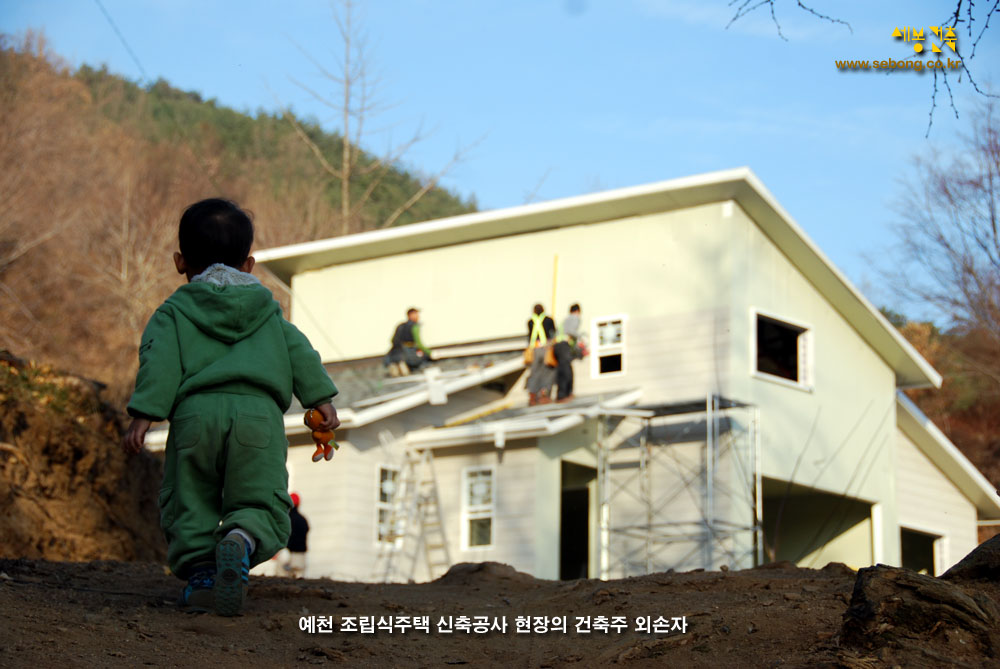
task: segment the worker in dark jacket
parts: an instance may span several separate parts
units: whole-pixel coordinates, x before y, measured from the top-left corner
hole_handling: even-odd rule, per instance
[[[286,572],[293,578],[300,578],[304,576],[306,566],[307,536],[309,529],[308,520],[299,512],[300,496],[296,493],[291,493],[293,507],[289,513],[291,524],[291,532],[287,545],[289,553],[289,560],[285,567]]]
[[[554,351],[557,362],[556,374],[557,396],[557,402],[563,403],[570,401],[573,397],[574,373],[572,367],[572,361],[580,356],[578,344],[581,320],[580,316],[581,312],[579,304],[573,304],[570,308],[569,314],[563,322],[562,330],[557,337]]]
[[[385,362],[391,376],[403,376],[422,367],[431,361],[431,352],[422,342],[420,334],[419,310],[411,307],[407,312],[407,320],[397,326],[391,341],[392,347],[386,357]]]

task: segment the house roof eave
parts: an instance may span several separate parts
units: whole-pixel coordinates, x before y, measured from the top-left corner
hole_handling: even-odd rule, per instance
[[[499,448],[503,448],[507,441],[552,436],[566,431],[581,424],[586,420],[614,410],[632,406],[638,402],[642,393],[641,389],[634,389],[622,393],[610,399],[591,406],[562,410],[556,409],[552,415],[534,415],[439,428],[424,428],[409,432],[404,436],[408,445],[418,450],[486,443],[492,443]]]

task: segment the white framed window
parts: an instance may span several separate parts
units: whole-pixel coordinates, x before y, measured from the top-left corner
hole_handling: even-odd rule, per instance
[[[493,467],[485,467],[469,467],[463,470],[462,483],[462,539],[463,549],[476,549],[493,547],[493,523],[495,504],[495,480]]]
[[[591,377],[596,378],[623,375],[625,371],[625,356],[627,316],[622,314],[592,319],[591,325],[591,340],[592,344],[591,359]]]
[[[784,384],[804,390],[811,390],[813,386],[813,330],[810,326],[751,309],[751,358],[752,374],[759,378]]]
[[[393,516],[400,484],[399,468],[385,465],[381,465],[377,468],[378,478],[376,492],[376,523],[375,534],[377,543],[382,544],[395,542],[399,544],[402,539],[400,533],[402,519],[396,518],[395,527],[393,527]]]

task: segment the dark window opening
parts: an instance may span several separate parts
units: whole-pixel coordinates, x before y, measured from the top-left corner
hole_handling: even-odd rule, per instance
[[[761,372],[770,374],[796,382],[800,382],[800,352],[799,339],[806,331],[806,329],[763,316],[757,315],[757,352],[756,369]]]
[[[934,561],[934,551],[935,541],[938,537],[918,531],[901,528],[900,534],[901,544],[901,557],[902,567],[920,573],[935,576]]]
[[[622,354],[613,354],[599,357],[599,373],[602,374],[622,371]]]

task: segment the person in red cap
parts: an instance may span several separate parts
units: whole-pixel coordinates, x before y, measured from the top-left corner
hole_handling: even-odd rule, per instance
[[[284,568],[288,575],[294,578],[303,578],[306,566],[307,536],[309,529],[309,525],[306,519],[299,511],[299,507],[301,499],[298,493],[293,492],[290,496],[294,506],[289,513],[291,524],[291,531],[287,545],[289,552],[289,559]]]

